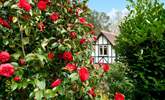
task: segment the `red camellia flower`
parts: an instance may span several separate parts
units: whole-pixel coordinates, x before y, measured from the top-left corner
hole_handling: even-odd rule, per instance
[[[68,51],[66,51],[65,53],[64,51],[63,58],[65,60],[72,61],[73,59],[72,53]]]
[[[70,32],[70,37],[73,39],[77,37],[77,33],[75,32]]]
[[[87,40],[83,38],[81,39],[80,40],[80,44],[84,44],[86,41]]]
[[[81,67],[78,71],[81,82],[86,82],[84,81],[88,80],[89,76],[89,73],[87,68],[85,67]]]
[[[3,27],[10,28],[11,28],[8,22],[4,20],[2,20],[4,19],[0,17],[0,23]]]
[[[14,67],[10,64],[1,64],[0,67],[0,74],[1,76],[10,77],[14,74]]]
[[[125,96],[121,93],[117,92],[115,94],[115,100],[125,100]]]
[[[111,67],[107,64],[102,64],[102,69],[103,67],[104,72],[108,72],[110,68]]]
[[[10,60],[10,55],[7,51],[4,51],[0,52],[0,62],[3,63],[4,63]]]
[[[44,24],[42,23],[44,22],[41,22],[37,24],[37,26],[41,33],[42,32],[43,32],[45,28]]]
[[[77,66],[75,64],[71,64],[69,63],[63,68],[71,72],[77,70]]]
[[[51,85],[52,88],[59,86],[61,83],[62,82],[61,79],[58,79],[54,81]]]
[[[59,18],[59,14],[57,12],[53,12],[50,16],[50,18],[53,22],[58,20]]]
[[[18,82],[22,79],[18,76],[15,76],[13,80],[17,82]]]
[[[17,4],[19,8],[22,8],[27,11],[30,11],[31,7],[32,8],[30,4],[25,0],[19,0],[18,4]]]
[[[80,23],[83,24],[86,22],[86,19],[82,17],[80,17],[79,20]]]
[[[18,62],[20,65],[25,65],[26,64],[26,60],[24,58],[20,58]]]
[[[42,10],[40,11],[45,11],[47,6],[47,2],[43,1],[39,1],[37,5],[38,9]]]
[[[96,95],[93,87],[87,92],[94,97],[96,97]]]
[[[55,55],[54,54],[53,52],[49,52],[48,54],[48,58],[49,60],[53,60]]]

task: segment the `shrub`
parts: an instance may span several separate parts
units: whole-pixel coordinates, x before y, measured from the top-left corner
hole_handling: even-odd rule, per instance
[[[40,100],[45,99],[72,100],[90,99],[95,98],[99,98],[95,93],[102,77],[99,75],[103,73],[101,68],[98,70],[91,65],[89,60],[92,50],[93,39],[94,35],[89,33],[93,30],[94,26],[85,19],[90,13],[90,11],[86,5],[87,0],[80,1],[76,0],[9,0],[3,0],[0,6],[0,99],[13,99],[17,100],[34,99]]]
[[[112,67],[110,67],[110,71],[109,71],[107,76],[103,79],[105,79],[103,83],[105,83],[105,86],[103,87],[105,91],[104,90],[105,94],[107,91],[109,94],[109,98],[113,99],[114,95],[114,94],[119,92],[125,95],[125,99],[128,100],[132,100],[133,93],[134,89],[134,86],[131,79],[128,78],[127,75],[128,66],[124,65],[123,63],[117,62],[109,65]]]
[[[128,71],[128,75],[133,81],[135,85],[135,99],[140,100],[150,100],[152,99],[161,100],[162,97],[164,97],[165,91],[165,83],[164,85],[165,79],[164,73],[165,71],[165,22],[164,17],[165,19],[165,9],[163,8],[163,4],[159,3],[158,0],[138,0],[134,1],[130,0],[130,4],[128,7],[129,11],[130,9],[130,14],[122,24],[121,23],[120,29],[121,33],[118,38],[117,41],[116,45],[117,51],[120,57],[120,61],[121,61],[128,64],[130,71]]]

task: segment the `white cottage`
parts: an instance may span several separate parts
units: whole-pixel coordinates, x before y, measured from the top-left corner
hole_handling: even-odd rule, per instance
[[[100,63],[111,63],[115,62],[116,56],[117,56],[115,51],[114,48],[116,37],[113,33],[102,31],[101,32],[98,36],[96,41],[94,45],[95,50],[94,51],[92,54],[93,58],[94,58],[94,62],[95,64]]]

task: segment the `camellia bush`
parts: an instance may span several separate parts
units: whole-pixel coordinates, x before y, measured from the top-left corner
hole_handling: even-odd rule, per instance
[[[97,90],[100,82],[109,70],[109,65],[103,65],[98,69],[94,68],[92,64],[93,60],[90,56],[92,51],[92,45],[96,38],[93,31],[94,26],[86,20],[86,16],[90,15],[90,11],[87,6],[87,0],[80,1],[74,0],[22,0],[1,0],[0,5],[0,99],[7,100],[24,100],[28,99],[43,100],[51,99],[66,100],[82,100],[96,98],[100,98],[94,90]],[[116,93],[115,98],[117,99],[121,97],[121,93]]]
[[[124,63],[128,64],[128,77],[133,80],[133,84],[135,85],[134,98],[136,100],[162,100],[163,97],[164,99],[165,91],[165,38],[165,10],[163,6],[164,5],[159,2],[159,0],[127,0],[130,1],[130,6],[129,4],[128,8],[130,11],[129,15],[123,23],[121,24],[120,29],[121,33],[118,38],[117,41],[116,46],[118,53],[120,57],[120,61],[124,62]]]

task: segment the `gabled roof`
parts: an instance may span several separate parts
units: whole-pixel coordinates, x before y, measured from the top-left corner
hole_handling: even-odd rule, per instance
[[[98,39],[101,35],[105,36],[110,43],[114,46],[115,45],[115,41],[117,36],[116,37],[115,33],[111,32],[101,31],[97,38]]]

